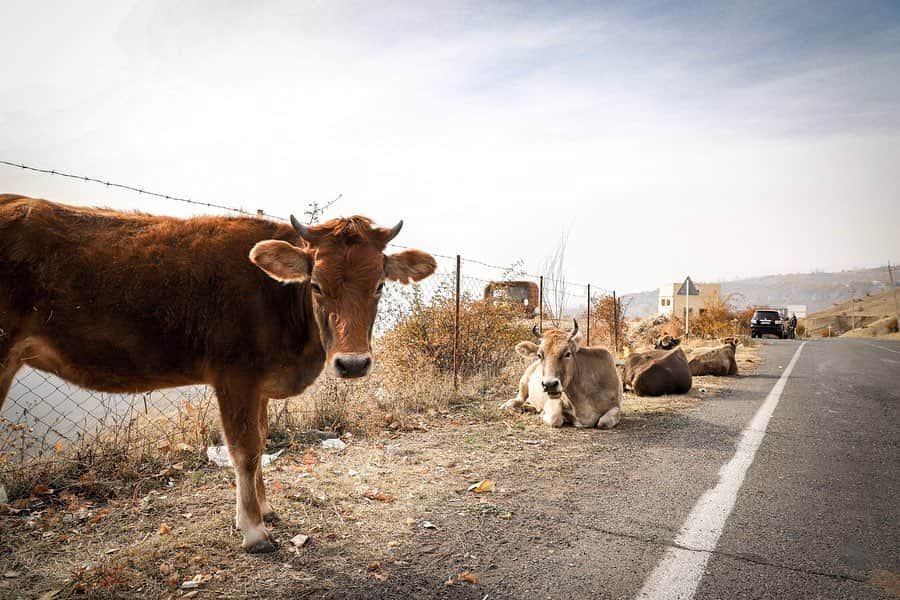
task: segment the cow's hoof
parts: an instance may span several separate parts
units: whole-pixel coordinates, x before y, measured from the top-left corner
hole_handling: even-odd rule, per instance
[[[245,547],[244,550],[248,553],[252,554],[271,553],[277,550],[277,546],[271,539],[263,539],[249,547]]]
[[[276,512],[273,511],[263,515],[264,522],[269,523],[275,523],[280,522],[281,518]]]

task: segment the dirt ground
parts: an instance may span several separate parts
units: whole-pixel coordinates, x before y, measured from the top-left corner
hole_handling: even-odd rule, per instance
[[[350,439],[346,450],[335,451],[313,446],[292,448],[264,471],[270,500],[281,518],[270,527],[280,547],[269,555],[247,555],[239,549],[240,538],[233,525],[234,495],[232,470],[208,465],[193,471],[181,470],[177,460],[162,474],[163,485],[147,494],[100,503],[60,490],[36,490],[33,499],[0,513],[0,598],[113,597],[283,598],[412,597],[484,598],[483,584],[496,584],[505,578],[537,576],[519,563],[517,554],[539,536],[547,536],[519,517],[532,511],[536,497],[552,501],[570,497],[574,503],[593,501],[597,488],[572,478],[577,462],[591,459],[620,472],[633,445],[663,432],[676,416],[729,387],[729,378],[696,377],[690,394],[652,399],[626,395],[622,423],[612,431],[547,428],[536,415],[512,415],[498,411],[496,399],[473,402],[405,421],[401,431],[386,430],[373,439]],[[752,372],[760,360],[755,348],[738,348],[741,373]],[[481,493],[469,488],[487,479],[494,485]],[[301,546],[290,542],[297,535],[309,537]]]

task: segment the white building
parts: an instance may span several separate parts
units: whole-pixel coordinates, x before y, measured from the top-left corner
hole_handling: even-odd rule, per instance
[[[683,283],[665,284],[659,288],[658,306],[657,310],[660,315],[674,315],[684,320],[686,296],[682,295],[675,295]],[[690,315],[702,314],[709,303],[719,300],[721,288],[720,284],[712,283],[694,283],[700,293],[695,296],[691,296],[687,304]]]

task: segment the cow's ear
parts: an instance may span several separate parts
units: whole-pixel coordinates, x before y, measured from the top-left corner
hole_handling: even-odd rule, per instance
[[[249,255],[250,261],[275,280],[286,283],[300,283],[305,281],[309,278],[312,268],[312,261],[310,256],[303,250],[285,241],[273,240],[267,240],[258,243],[253,247]]]
[[[518,354],[526,358],[533,358],[537,356],[538,347],[535,343],[528,341],[524,341],[516,344],[515,350]]]
[[[384,262],[384,274],[387,279],[397,281],[405,284],[411,281],[419,281],[431,275],[436,269],[436,261],[430,254],[417,250],[407,250],[391,255],[385,255]]]

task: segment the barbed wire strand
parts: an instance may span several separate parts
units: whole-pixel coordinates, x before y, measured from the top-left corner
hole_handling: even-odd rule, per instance
[[[0,159],[0,164],[40,173],[64,177],[87,182],[91,182],[115,188],[132,191],[141,194],[184,203],[218,209],[252,217],[263,216],[286,222],[287,218],[262,211],[254,212],[219,204],[193,200],[189,198],[156,192],[139,187],[114,182],[89,176],[74,174],[54,169],[46,169]],[[511,271],[509,266],[505,267],[488,263],[483,261],[461,257],[461,261],[471,264],[475,264],[500,271],[505,274]],[[311,208],[303,214],[310,214],[310,211],[316,211],[318,215],[329,208],[341,198],[343,194],[339,195],[320,207],[316,202],[311,203]],[[556,279],[545,275],[544,281],[567,285],[576,285],[586,288],[587,284]],[[434,256],[451,260],[457,257],[430,252]],[[411,249],[407,246],[392,243],[388,245],[400,249]],[[524,276],[539,279],[540,275],[521,272]],[[597,291],[608,293],[612,290],[597,286]]]

